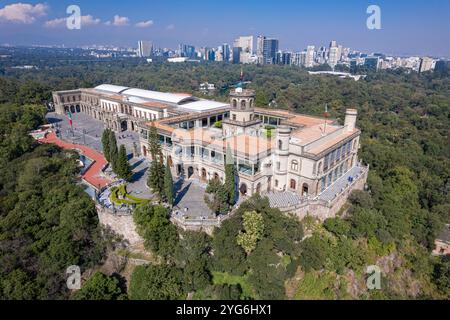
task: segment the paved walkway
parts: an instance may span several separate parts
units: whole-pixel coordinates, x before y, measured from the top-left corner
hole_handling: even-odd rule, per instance
[[[334,199],[338,193],[339,193],[344,189],[348,187],[352,183],[349,181],[349,177],[352,180],[357,180],[360,176],[362,174],[363,168],[359,167],[360,166],[355,166],[339,178],[319,195],[319,199],[326,201],[330,201]]]
[[[175,192],[175,196],[174,207],[175,211],[179,211],[182,216],[187,216],[191,218],[215,217],[204,201],[205,190],[205,186],[201,183],[194,179],[188,180],[178,179],[174,184]],[[187,211],[184,211],[186,207]]]
[[[285,191],[287,192],[265,192],[261,194],[263,197],[267,197],[269,200],[270,206],[273,208],[283,208],[295,206],[300,204],[304,199],[298,194],[297,193],[291,192]]]
[[[102,154],[86,146],[79,144],[70,143],[63,141],[58,138],[54,132],[52,132],[47,134],[45,138],[37,140],[42,143],[52,143],[57,145],[65,149],[75,149],[80,150],[82,154],[95,161],[89,168],[81,177],[92,186],[98,189],[100,189],[110,184],[111,180],[101,175],[103,167],[108,163]]]

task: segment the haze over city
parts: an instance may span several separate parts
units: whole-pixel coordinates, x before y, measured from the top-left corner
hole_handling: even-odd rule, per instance
[[[311,44],[318,46],[327,45],[331,39],[335,39],[346,46],[364,51],[400,55],[429,55],[437,57],[450,57],[450,44],[448,32],[450,24],[446,17],[450,7],[450,2],[437,0],[423,1],[344,1],[294,1],[288,0],[283,3],[251,0],[243,2],[193,1],[134,1],[132,5],[122,1],[60,1],[50,0],[45,2],[41,1],[28,1],[20,4],[15,1],[2,1],[0,8],[0,44],[23,45],[55,45],[76,46],[98,44],[124,46],[135,46],[138,40],[147,39],[153,42],[155,46],[174,48],[180,43],[188,43],[198,46],[216,46],[222,43],[231,43],[238,35],[255,35],[262,34],[275,37],[280,40],[280,48],[295,51],[300,50]],[[68,30],[65,25],[66,11],[68,5],[78,5],[81,9],[83,27],[79,30]],[[365,24],[369,15],[366,11],[370,4],[378,5],[381,10],[381,30],[369,30]]]

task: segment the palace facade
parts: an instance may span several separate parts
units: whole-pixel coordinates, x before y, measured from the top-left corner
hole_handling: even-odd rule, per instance
[[[300,217],[315,211],[321,219],[334,215],[346,201],[348,195],[353,189],[363,189],[367,176],[368,168],[359,163],[358,154],[361,131],[356,127],[357,113],[356,109],[346,109],[344,121],[340,124],[337,120],[293,113],[286,111],[255,107],[255,94],[252,90],[237,88],[231,91],[228,103],[201,99],[185,93],[165,93],[105,84],[93,88],[53,92],[56,113],[63,114],[67,112],[84,112],[101,121],[108,127],[116,131],[136,130],[140,135],[140,147],[142,155],[149,157],[148,133],[151,126],[156,127],[165,160],[170,164],[174,175],[206,182],[211,179],[225,180],[225,163],[233,161],[236,165],[238,173],[237,181],[240,197],[246,197],[258,193],[267,194],[272,205],[297,213]]]

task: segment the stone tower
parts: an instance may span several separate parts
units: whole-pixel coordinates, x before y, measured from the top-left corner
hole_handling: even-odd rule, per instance
[[[275,182],[274,189],[280,191],[287,190],[287,175],[288,169],[289,147],[289,143],[291,132],[291,127],[282,125],[277,128],[277,133],[275,143],[275,159],[274,174]]]
[[[254,90],[244,89],[238,87],[230,92],[230,103],[231,107],[229,119],[223,120],[223,131],[225,136],[240,134],[246,134],[255,135],[257,131],[257,128],[261,121],[254,117],[254,106],[255,94]]]
[[[255,93],[253,90],[245,89],[245,90],[239,87],[230,92],[230,103],[232,108],[230,114],[230,119],[234,121],[243,122],[248,122],[253,120],[254,110],[254,105]]]

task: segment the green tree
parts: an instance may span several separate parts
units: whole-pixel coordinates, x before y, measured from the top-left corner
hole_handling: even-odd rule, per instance
[[[211,275],[209,270],[211,263],[211,258],[210,254],[211,248],[211,239],[207,234],[198,232],[184,232],[180,240],[180,245],[178,249],[177,259],[177,264],[183,271],[184,288],[189,292],[202,289],[208,286],[211,281]]]
[[[325,220],[323,226],[324,224],[325,229],[337,236],[345,236],[349,235],[350,227],[349,223],[345,220],[338,217],[334,218],[329,218]]]
[[[162,154],[161,147],[158,140],[158,135],[156,127],[153,125],[150,126],[148,139],[149,143],[149,148],[152,159],[151,165],[150,166],[147,184],[158,196],[161,200],[165,200],[165,194],[164,181],[165,171]]]
[[[221,227],[214,229],[212,244],[214,254],[213,259],[214,270],[217,270],[221,272],[227,272],[234,275],[243,275],[247,268],[245,261],[246,256],[244,251],[241,246],[239,246],[235,240],[242,227],[240,217],[234,214],[232,217],[222,222]]]
[[[227,148],[226,154],[225,175],[225,182],[224,186],[226,191],[228,194],[228,202],[231,207],[235,204],[236,194],[236,179],[237,173],[235,164],[231,149],[228,145]]]
[[[110,161],[110,128],[109,130],[108,128],[104,130],[102,134],[102,140],[101,138],[103,149],[103,153],[105,158],[109,163]]]
[[[137,227],[137,231],[144,239],[144,246],[156,254],[168,259],[172,258],[178,245],[178,234],[176,226],[170,222],[168,215],[168,210],[164,207],[159,205],[154,207],[151,203],[137,207],[133,215],[134,221]]]
[[[254,211],[250,211],[243,214],[243,222],[244,232],[241,231],[237,236],[236,240],[239,245],[245,250],[247,254],[251,253],[256,247],[257,242],[261,239],[264,231],[264,223],[263,218],[261,214]]]
[[[113,171],[115,172],[117,171],[118,161],[118,149],[116,137],[114,132],[115,131],[109,130],[109,159],[112,166]]]
[[[75,300],[120,300],[126,298],[126,294],[122,290],[119,285],[119,281],[115,277],[111,276],[107,276],[100,272],[95,272],[82,286],[80,290],[74,292],[71,298]]]
[[[205,202],[210,209],[212,211],[216,214],[227,214],[230,208],[228,201],[229,199],[229,194],[224,185],[220,181],[219,179],[211,179],[208,184],[204,198]]]
[[[300,264],[304,270],[308,272],[312,269],[317,271],[325,268],[327,257],[331,256],[331,248],[327,240],[322,237],[315,232],[311,237],[307,238],[301,243],[301,247]]]
[[[127,181],[130,181],[133,175],[133,172],[129,163],[125,147],[124,145],[120,145],[119,151],[117,159],[116,172],[119,177]]]
[[[174,201],[174,191],[173,180],[171,171],[169,163],[169,160],[167,160],[165,168],[164,177],[164,190],[166,202],[171,206],[173,205]]]
[[[183,274],[179,268],[169,265],[162,264],[162,265],[137,266],[134,270],[131,276],[129,291],[129,298],[133,300],[176,300],[185,298],[185,293],[183,290],[182,280]]]

